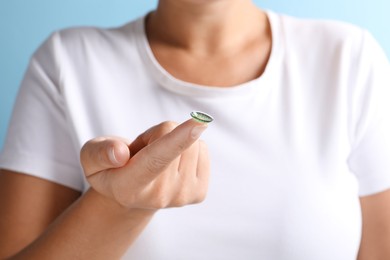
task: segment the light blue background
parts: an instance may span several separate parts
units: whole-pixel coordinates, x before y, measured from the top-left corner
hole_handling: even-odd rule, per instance
[[[31,54],[51,32],[65,27],[82,25],[111,26],[120,25],[131,19],[144,14],[149,10],[155,7],[157,0],[68,0],[64,1],[54,0],[1,0],[0,5],[0,150],[3,144],[17,90]],[[311,0],[256,0],[256,4],[264,8],[297,16],[304,17],[337,19],[353,23],[366,28],[374,34],[389,56],[390,52],[390,35],[388,27],[390,23],[390,0],[326,0],[321,1]]]

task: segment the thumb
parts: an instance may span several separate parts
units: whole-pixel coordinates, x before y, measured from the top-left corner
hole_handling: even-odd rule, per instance
[[[146,174],[151,174],[154,178],[155,175],[160,173],[174,160],[185,150],[193,144],[200,136],[207,127],[206,123],[199,122],[192,119],[189,119],[158,139],[154,141],[136,154],[131,160],[134,160],[134,166],[139,167],[139,172]]]
[[[117,137],[99,137],[91,140],[86,143],[82,148],[80,154],[80,159],[84,172],[87,177],[91,175],[106,169],[122,167],[126,164],[130,157],[130,151],[128,147],[129,141],[125,139]]]

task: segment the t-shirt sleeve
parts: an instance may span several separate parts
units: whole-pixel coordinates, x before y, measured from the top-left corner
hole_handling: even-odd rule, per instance
[[[61,93],[61,70],[59,64],[61,49],[61,43],[59,33],[54,33],[35,53],[31,59],[17,96],[3,149],[0,155],[0,168],[6,169],[35,176],[81,191],[83,190],[83,176],[79,161],[79,152],[72,138],[72,129],[67,120],[67,115],[65,103]]]
[[[359,59],[355,66],[357,66],[356,81],[352,91],[350,103],[350,111],[351,121],[350,125],[352,149],[348,162],[351,170],[357,177],[359,185],[359,193],[361,197],[383,191],[390,188],[390,66],[385,54],[373,37],[366,31],[363,37]]]

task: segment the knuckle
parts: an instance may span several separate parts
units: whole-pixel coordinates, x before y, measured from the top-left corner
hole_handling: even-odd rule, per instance
[[[175,198],[174,205],[176,207],[181,207],[185,206],[189,204],[189,200],[187,198],[184,194],[182,194],[180,195]]]
[[[100,144],[106,140],[106,138],[104,137],[99,137],[88,140],[84,145],[83,145],[80,151],[80,158],[82,161],[86,160],[90,160],[93,156],[94,152],[95,154],[96,149],[99,145]]]
[[[196,204],[201,203],[206,199],[208,188],[207,190],[207,186],[204,186],[199,188],[197,193],[195,197],[194,196],[194,200],[193,203]]]
[[[162,134],[166,134],[170,132],[178,126],[178,123],[171,121],[165,121],[160,124],[159,128]]]
[[[84,164],[86,160],[87,160],[90,155],[90,147],[92,144],[92,140],[90,140],[86,142],[82,147],[80,151],[80,160],[82,164]]]
[[[168,207],[169,205],[166,201],[162,200],[156,200],[152,202],[151,207],[151,208],[156,209],[163,209]]]
[[[151,207],[155,209],[162,209],[166,208],[170,206],[170,199],[164,194],[160,194],[160,195],[154,198],[151,203]]]
[[[183,185],[180,191],[176,196],[175,199],[174,203],[176,207],[182,207],[186,205],[191,204],[193,195],[193,191],[188,187],[189,186]]]
[[[187,144],[185,143],[180,142],[180,143],[175,144],[175,150],[177,151],[181,151],[181,152],[187,149]]]
[[[206,193],[201,193],[195,198],[194,203],[195,204],[202,203],[206,198]]]
[[[170,195],[169,190],[165,185],[161,184],[159,185],[158,185],[153,188],[153,192],[149,193],[146,199],[147,199],[146,207],[148,208],[157,209],[161,209],[169,207],[170,203]]]
[[[166,167],[170,162],[168,159],[157,156],[150,155],[149,157],[148,155],[146,162],[146,166],[145,166],[147,171],[153,173],[158,173]]]

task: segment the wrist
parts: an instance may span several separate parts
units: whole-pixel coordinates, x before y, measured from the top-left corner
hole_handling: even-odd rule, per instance
[[[110,213],[118,216],[122,216],[126,218],[129,217],[134,218],[135,215],[139,217],[147,218],[151,218],[157,210],[148,209],[128,208],[120,204],[116,201],[111,198],[105,196],[101,194],[94,189],[90,188],[84,195],[88,200],[92,200],[94,204],[104,212],[110,212]]]

